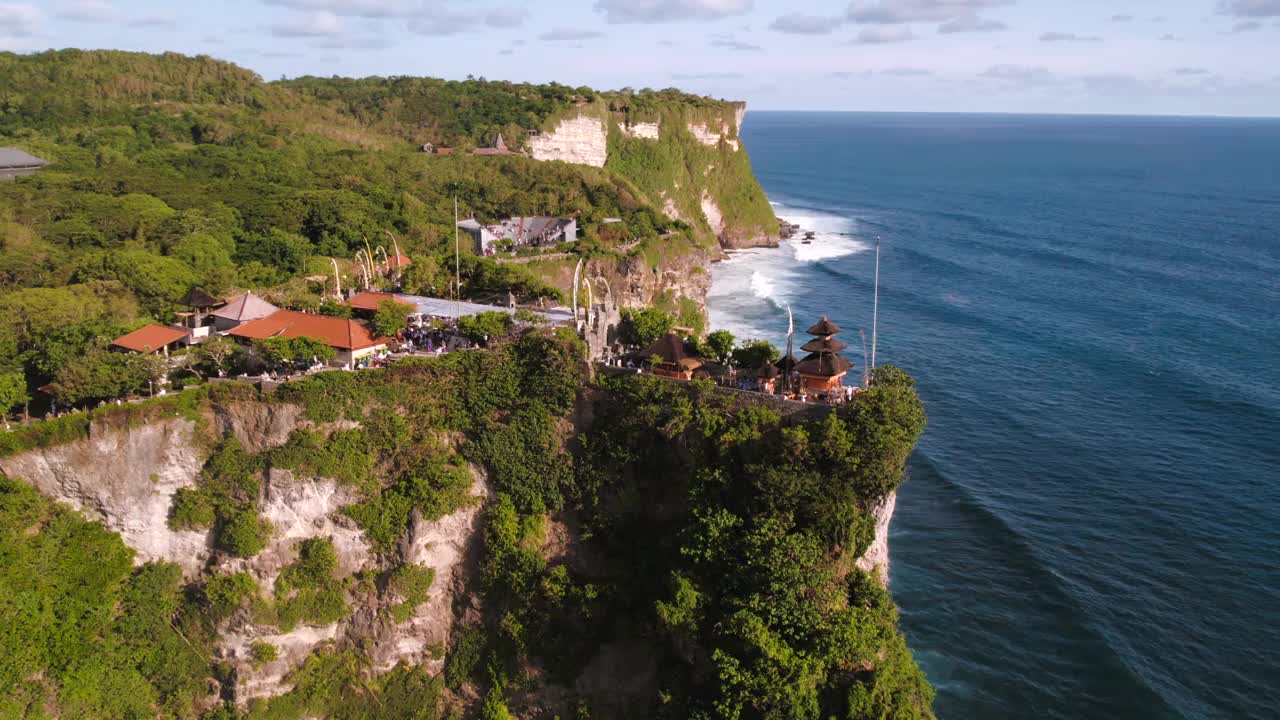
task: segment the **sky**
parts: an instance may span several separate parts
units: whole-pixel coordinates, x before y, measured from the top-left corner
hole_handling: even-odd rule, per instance
[[[172,0],[0,0],[0,49],[22,53],[69,47],[205,54],[246,66],[268,79],[306,75],[418,75],[460,79],[468,76],[602,88],[673,88],[746,102],[756,110],[835,110],[1280,116],[1280,0],[791,0],[479,0],[227,0],[183,3]]]

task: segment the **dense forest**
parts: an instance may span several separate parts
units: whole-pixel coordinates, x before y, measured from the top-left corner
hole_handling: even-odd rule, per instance
[[[694,112],[715,102],[672,91],[599,95],[582,88],[406,78],[352,80],[307,78],[267,84],[250,71],[206,57],[67,50],[30,55],[0,54],[0,146],[16,146],[53,163],[38,175],[0,184],[0,404],[4,413],[21,407],[35,390],[68,375],[85,378],[125,374],[136,381],[69,395],[71,400],[113,396],[108,390],[135,389],[147,374],[101,352],[101,342],[154,319],[171,321],[176,301],[194,286],[220,296],[252,288],[283,307],[318,311],[327,281],[306,280],[332,274],[330,258],[338,259],[345,287],[352,287],[351,256],[368,243],[395,248],[417,260],[405,279],[405,290],[436,296],[449,292],[455,197],[463,214],[489,220],[516,215],[575,216],[583,237],[572,252],[607,258],[621,243],[649,238],[669,253],[707,240],[684,223],[666,217],[627,175],[651,180],[634,159],[619,170],[534,161],[523,157],[428,156],[415,151],[422,138],[465,145],[488,144],[504,126],[533,127],[587,95],[599,102],[619,103],[628,98],[638,109]],[[504,298],[509,289],[526,299],[558,295],[520,266],[499,266],[483,257],[466,259],[462,293],[480,299]]]

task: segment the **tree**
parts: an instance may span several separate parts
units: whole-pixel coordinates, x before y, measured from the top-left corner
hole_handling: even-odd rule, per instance
[[[705,341],[706,346],[719,363],[723,364],[727,363],[734,347],[735,339],[732,333],[726,330],[716,330],[707,335]]]
[[[743,340],[736,350],[732,351],[732,358],[737,367],[752,369],[761,367],[766,363],[776,362],[781,356],[779,350],[771,343],[765,340],[753,339]]]
[[[226,370],[228,362],[238,349],[235,342],[222,335],[213,335],[199,346],[198,355],[202,364],[213,374],[218,374]]]
[[[336,355],[336,351],[322,342],[308,337],[288,338],[275,337],[256,340],[253,346],[259,353],[269,368],[277,370],[288,369],[296,363],[304,363],[309,365],[314,362],[327,363]]]
[[[371,320],[371,325],[376,335],[384,337],[392,337],[406,329],[408,325],[408,315],[411,310],[410,306],[397,300],[387,299],[380,303]]]
[[[10,372],[8,373],[0,373],[0,415],[4,415],[17,406],[26,404],[30,400],[24,376],[20,373]]]
[[[624,310],[620,332],[623,342],[628,345],[642,348],[647,347],[660,338],[671,332],[676,323],[674,316],[656,308],[646,308],[639,310]]]
[[[350,305],[328,298],[321,301],[319,308],[319,313],[323,315],[348,319],[353,316],[353,309]]]
[[[458,319],[457,327],[460,332],[471,341],[477,343],[485,342],[490,339],[503,336],[510,332],[513,322],[512,316],[506,313],[495,311],[490,311],[462,317]]]

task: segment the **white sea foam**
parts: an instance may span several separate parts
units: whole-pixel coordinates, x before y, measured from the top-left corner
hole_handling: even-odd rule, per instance
[[[853,219],[837,215],[799,209],[793,209],[781,204],[776,204],[777,215],[782,219],[798,225],[802,232],[814,231],[814,236],[807,244],[803,235],[793,237],[788,244],[796,261],[807,263],[837,258],[867,251],[871,246],[854,237],[855,223]]]
[[[758,298],[765,299],[769,299],[773,297],[776,291],[776,287],[771,279],[756,269],[752,273],[750,279],[750,285],[753,295]]]

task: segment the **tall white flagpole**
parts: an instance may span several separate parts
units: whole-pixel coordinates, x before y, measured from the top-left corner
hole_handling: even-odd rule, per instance
[[[877,333],[878,329],[878,289],[880,257],[880,241],[877,237],[876,249],[874,291],[873,300],[873,325],[870,366],[872,371],[876,368]]]

